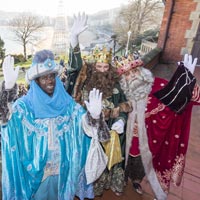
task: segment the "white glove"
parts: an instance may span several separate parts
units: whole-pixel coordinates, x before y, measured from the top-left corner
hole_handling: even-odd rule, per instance
[[[115,131],[119,134],[123,133],[124,131],[124,121],[121,119],[120,119],[114,123],[111,128],[111,129]]]
[[[5,82],[5,89],[12,89],[14,86],[17,80],[19,71],[19,66],[17,66],[14,70],[14,58],[11,56],[9,55],[5,57],[3,63],[2,67],[3,71],[4,78]]]
[[[79,41],[78,40],[79,35],[88,28],[87,23],[87,18],[88,20],[87,14],[86,16],[84,12],[81,16],[80,13],[79,13],[77,17],[74,14],[74,22],[72,27],[71,30],[70,45],[71,43],[72,48],[75,48]]]
[[[197,65],[197,60],[198,60],[196,57],[192,63],[192,55],[185,54],[184,57],[184,66],[193,74],[195,69],[196,63]]]
[[[87,109],[91,115],[93,119],[99,119],[102,109],[102,93],[100,93],[98,89],[94,88],[92,88],[94,89],[90,91],[89,96],[89,101],[85,101],[85,102]]]

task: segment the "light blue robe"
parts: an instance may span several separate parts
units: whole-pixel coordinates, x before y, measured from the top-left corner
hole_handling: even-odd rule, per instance
[[[86,158],[90,143],[90,139],[84,132],[82,126],[82,117],[85,112],[85,110],[70,97],[61,86],[62,84],[58,78],[56,78],[56,86],[53,98],[51,98],[43,92],[35,82],[32,82],[27,96],[17,100],[13,106],[13,112],[11,118],[6,125],[2,126],[2,181],[2,186],[3,200],[9,200],[13,199],[18,200],[27,200],[34,199],[34,195],[37,191],[40,185],[43,180],[44,170],[48,171],[48,167],[47,163],[51,163],[55,164],[59,167],[58,172],[58,200],[73,200],[75,195],[79,196],[80,199],[89,198],[93,198],[93,190],[92,185],[86,185],[85,173],[84,168]],[[53,113],[53,106],[57,107]],[[42,119],[38,117],[42,115]],[[53,140],[51,140],[50,136],[52,136]]]

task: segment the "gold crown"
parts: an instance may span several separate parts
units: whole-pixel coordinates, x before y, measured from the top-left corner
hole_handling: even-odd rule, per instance
[[[94,62],[107,63],[111,63],[112,61],[112,48],[109,49],[109,50],[105,47],[104,47],[101,49],[97,47],[95,47],[95,48],[92,53],[92,54],[88,56],[84,56],[83,59],[87,62]]]

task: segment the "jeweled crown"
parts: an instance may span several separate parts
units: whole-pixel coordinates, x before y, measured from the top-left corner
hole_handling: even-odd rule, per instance
[[[111,63],[112,61],[112,48],[109,48],[109,49],[106,47],[104,47],[100,49],[99,47],[95,47],[95,48],[92,52],[92,54],[88,56],[84,56],[83,59],[87,62],[92,62],[107,63]]]
[[[126,72],[132,69],[143,66],[144,65],[143,61],[139,59],[135,60],[127,59],[122,59],[119,63],[118,61],[116,65],[118,74],[121,75]]]

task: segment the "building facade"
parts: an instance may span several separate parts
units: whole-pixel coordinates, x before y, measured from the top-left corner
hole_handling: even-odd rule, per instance
[[[192,54],[195,57],[200,57],[200,4],[200,0],[165,0],[165,9],[161,26],[158,43],[158,47],[162,49],[162,53],[161,57],[162,61],[166,62],[175,61],[183,59],[183,55],[186,53]],[[200,58],[198,63],[200,66]]]

